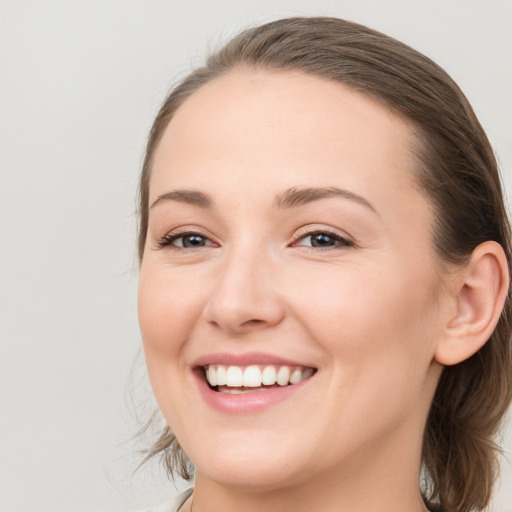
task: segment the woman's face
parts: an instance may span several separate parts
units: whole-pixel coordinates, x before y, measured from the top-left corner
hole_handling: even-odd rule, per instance
[[[272,488],[292,485],[326,474],[354,475],[371,467],[399,467],[401,458],[418,465],[422,430],[440,370],[432,355],[440,335],[442,292],[431,244],[432,215],[429,204],[413,182],[412,127],[377,104],[337,83],[297,73],[237,72],[203,86],[181,106],[167,128],[155,156],[150,184],[150,208],[147,241],[140,273],[139,316],[150,379],[161,410],[180,443],[195,464],[198,477],[246,488]]]

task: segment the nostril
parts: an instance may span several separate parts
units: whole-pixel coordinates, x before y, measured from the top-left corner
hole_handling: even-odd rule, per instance
[[[225,320],[223,321],[215,319],[211,319],[209,322],[214,328],[218,329],[222,329],[227,328],[234,331],[238,331],[240,333],[245,333],[253,330],[257,330],[263,328],[271,323],[263,319],[252,319],[243,321],[240,323],[227,321]]]
[[[239,326],[237,330],[241,333],[246,333],[263,329],[267,326],[272,324],[264,320],[260,319],[253,319],[242,322]]]
[[[264,320],[256,319],[251,319],[253,320],[249,320],[243,323],[242,325],[246,325],[248,326],[264,324],[265,322]]]

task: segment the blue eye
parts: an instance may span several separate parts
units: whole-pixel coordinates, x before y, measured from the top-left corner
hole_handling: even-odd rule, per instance
[[[180,242],[175,244],[176,245],[182,247],[189,248],[204,247],[207,243],[207,239],[201,235],[193,234],[181,236],[174,240],[174,242]]]
[[[315,231],[302,236],[296,245],[309,247],[323,249],[352,246],[352,242],[349,241],[335,233],[332,233],[328,231]]]
[[[212,241],[207,237],[199,233],[191,232],[186,233],[170,234],[165,236],[159,243],[159,247],[163,247],[172,246],[177,248],[192,249],[201,248],[206,246],[210,246],[214,245]]]

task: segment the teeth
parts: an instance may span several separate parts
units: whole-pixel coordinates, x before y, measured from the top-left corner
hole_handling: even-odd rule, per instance
[[[222,392],[228,394],[242,394],[256,392],[260,392],[265,391],[265,388],[261,387],[255,388],[242,389],[238,388],[232,388],[227,387],[223,388]]]
[[[309,378],[314,374],[314,370],[311,368],[309,368],[304,371],[302,376],[302,380],[305,380]]]
[[[299,369],[295,369],[291,374],[289,380],[290,384],[295,384],[299,382],[303,379],[303,372]]]
[[[275,384],[277,378],[277,374],[276,370],[274,366],[266,366],[263,371],[262,374],[262,384],[267,385],[271,385]]]
[[[214,368],[213,366],[209,366],[207,372],[206,377],[207,375],[207,379],[211,386],[216,386],[217,384],[217,373]]]
[[[290,368],[287,366],[283,366],[278,370],[277,375],[277,383],[281,386],[285,386],[289,383],[291,374],[290,372]]]
[[[262,374],[258,366],[248,366],[243,373],[243,387],[260,387],[262,382]]]
[[[222,366],[218,366],[217,369],[217,384],[218,386],[222,386],[226,385],[226,376],[227,372],[226,367]]]
[[[221,386],[225,386],[233,388],[252,388],[252,391],[261,390],[265,390],[260,386],[271,386],[277,384],[280,386],[285,386],[291,384],[296,384],[310,377],[314,374],[314,370],[311,368],[290,367],[285,365],[281,366],[268,365],[264,366],[252,365],[246,367],[219,365],[210,365],[204,369],[206,378],[211,387]],[[248,390],[225,390],[231,393],[244,393]]]
[[[236,366],[229,366],[226,373],[226,385],[230,387],[241,387],[243,384],[243,373],[241,368]]]

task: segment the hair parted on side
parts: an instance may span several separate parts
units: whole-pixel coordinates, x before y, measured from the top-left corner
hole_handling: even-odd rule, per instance
[[[467,99],[446,72],[428,58],[399,41],[361,25],[336,18],[322,17],[297,17],[279,20],[245,30],[208,58],[205,66],[194,71],[172,90],[157,115],[149,136],[139,189],[140,215],[138,242],[139,260],[143,258],[148,222],[149,183],[153,156],[166,127],[182,103],[203,85],[234,70],[243,68],[270,71],[293,71],[337,81],[375,100],[412,124],[417,140],[415,178],[434,208],[433,244],[440,263],[456,265],[466,262],[474,248],[484,241],[494,240],[504,248],[511,270],[512,256],[511,233],[496,160],[489,142]],[[427,500],[440,504],[445,512],[467,512],[484,509],[489,502],[497,472],[497,455],[499,450],[494,441],[502,419],[512,399],[512,305],[511,288],[497,327],[488,342],[471,358],[459,364],[444,368],[430,411],[424,435],[422,461],[426,477],[424,493]],[[160,453],[170,474],[176,471],[186,478],[190,478],[190,466],[168,426],[147,454],[146,460]]]

